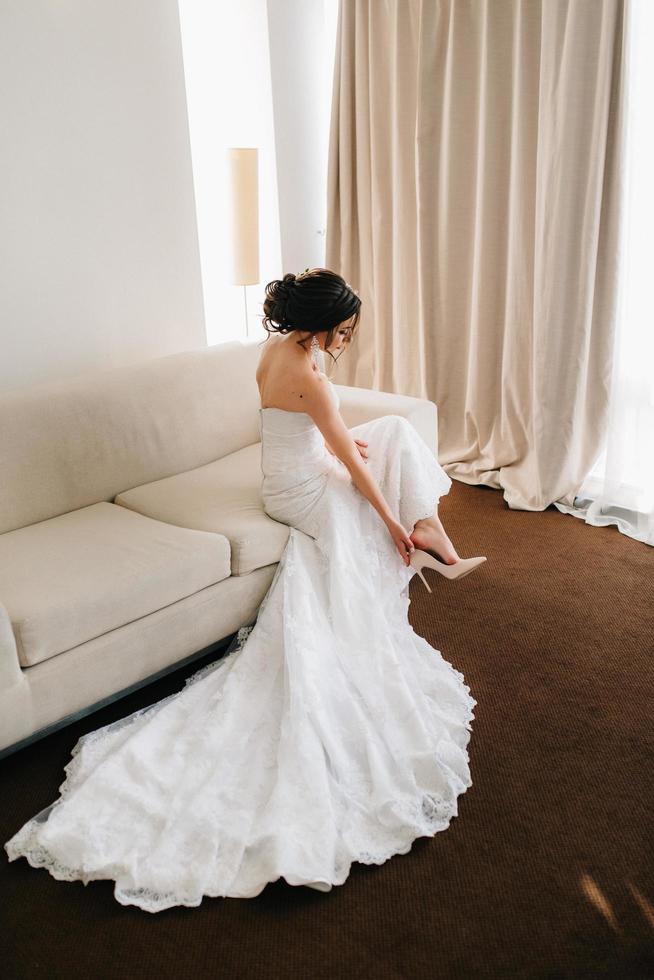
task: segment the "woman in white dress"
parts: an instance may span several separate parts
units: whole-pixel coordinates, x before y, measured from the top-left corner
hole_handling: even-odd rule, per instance
[[[268,284],[263,325],[280,336],[269,337],[256,373],[261,395],[262,495],[266,514],[290,526],[288,540],[254,624],[240,629],[224,656],[189,677],[182,691],[77,739],[58,799],[32,818],[4,845],[11,862],[21,856],[63,881],[113,879],[116,901],[154,912],[178,905],[198,906],[204,897],[254,897],[276,879],[325,891],[346,881],[353,862],[378,864],[409,850],[414,839],[444,830],[457,812],[457,797],[471,785],[467,748],[476,703],[462,675],[410,626],[408,586],[417,554],[443,569],[470,571],[484,559],[460,559],[438,518],[437,504],[452,482],[409,421],[393,414],[347,429],[339,413],[337,390],[315,364],[316,345],[329,356],[350,341],[358,320],[360,299],[341,276],[322,268]]]

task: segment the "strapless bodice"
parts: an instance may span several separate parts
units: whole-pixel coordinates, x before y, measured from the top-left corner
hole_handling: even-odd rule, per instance
[[[271,406],[259,409],[261,440],[262,495],[266,512],[271,516],[286,523],[292,523],[303,510],[314,505],[318,496],[323,492],[329,475],[335,464],[335,458],[326,450],[324,437],[308,413],[291,411]],[[332,396],[338,407],[340,400],[335,385],[327,378]]]

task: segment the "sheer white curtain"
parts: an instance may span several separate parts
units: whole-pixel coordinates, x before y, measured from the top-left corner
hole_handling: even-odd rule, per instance
[[[228,147],[257,147],[259,172],[260,272],[262,279],[276,275],[281,263],[281,256],[274,126],[266,0],[242,0],[237,4],[222,0],[178,0],[185,78],[207,337],[208,345],[245,337],[244,302],[243,287],[231,284],[229,276],[232,244],[227,218],[229,185],[225,152]],[[253,332],[258,326],[253,314],[262,287],[256,285],[246,287],[249,329]]]
[[[263,339],[267,336],[260,323],[265,283],[287,272],[324,264],[326,212],[327,153],[335,40],[338,11],[336,0],[178,0],[203,286],[208,344],[246,338],[243,288],[229,282],[232,243],[227,219],[229,186],[225,154],[227,147],[258,147],[259,174],[260,283],[246,286],[248,336]]]
[[[620,532],[654,546],[654,318],[651,298],[654,221],[654,133],[651,123],[651,101],[654,90],[654,6],[652,0],[627,0],[627,111],[625,133],[627,154],[626,173],[622,205],[625,209],[620,250],[620,274],[616,340],[607,434],[602,450],[571,506],[554,502],[560,511],[576,516],[595,526],[615,524]]]

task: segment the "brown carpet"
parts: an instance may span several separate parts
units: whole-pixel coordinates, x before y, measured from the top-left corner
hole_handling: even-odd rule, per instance
[[[346,883],[326,894],[276,881],[255,899],[205,899],[198,909],[177,908],[154,914],[116,904],[110,881],[61,883],[21,859],[10,865],[0,850],[2,974],[5,978],[205,978],[497,978],[654,977],[654,877],[652,839],[654,592],[654,549],[620,534],[616,527],[594,528],[551,507],[542,514],[509,510],[500,492],[455,482],[439,511],[460,555],[485,554],[489,561],[472,574],[453,584],[427,570],[432,596],[415,576],[411,584],[410,622],[464,674],[477,703],[469,748],[473,784],[459,800],[459,813],[445,832],[415,841],[410,852],[378,866],[354,865]],[[6,841],[22,823],[56,798],[70,750],[79,736],[181,688],[198,662],[0,762],[1,840]]]

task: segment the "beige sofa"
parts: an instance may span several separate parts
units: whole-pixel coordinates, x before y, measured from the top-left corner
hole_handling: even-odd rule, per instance
[[[0,757],[86,714],[177,667],[227,645],[240,626],[253,622],[287,540],[289,527],[269,518],[262,509],[259,397],[255,376],[261,340],[231,342],[12,392],[0,398]],[[387,413],[407,417],[437,454],[437,405],[424,399],[337,385],[342,416],[349,427]]]

